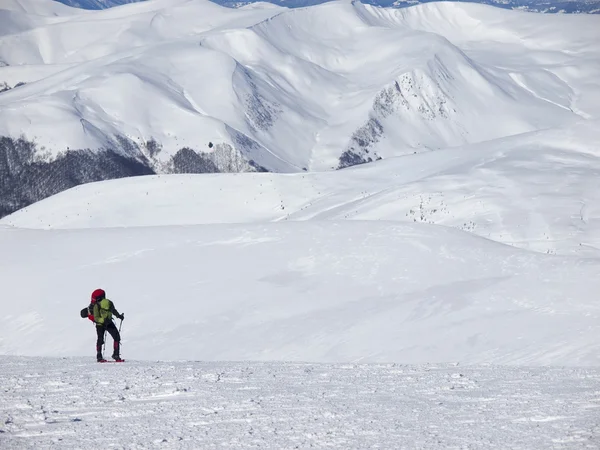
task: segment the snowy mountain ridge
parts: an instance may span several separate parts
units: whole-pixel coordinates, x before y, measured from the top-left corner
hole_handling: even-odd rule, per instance
[[[428,4],[401,10],[375,8],[341,1],[301,10],[258,6],[233,10],[202,1],[182,1],[176,5],[150,1],[81,15],[61,5],[41,2],[54,25],[45,29],[45,38],[103,21],[83,42],[57,40],[54,46],[24,53],[27,43],[39,43],[37,22],[23,22],[31,31],[7,35],[0,50],[13,64],[25,54],[32,64],[5,66],[8,74],[17,67],[40,79],[0,94],[0,127],[37,131],[45,150],[25,139],[1,138],[0,181],[6,210],[20,210],[1,219],[0,240],[10,258],[1,259],[1,284],[22,298],[1,321],[0,353],[33,355],[85,355],[90,346],[77,338],[89,324],[71,328],[71,317],[48,322],[54,308],[88,298],[90,285],[100,284],[139,312],[147,300],[157,307],[128,322],[129,349],[137,358],[266,359],[334,362],[351,360],[382,361],[597,365],[597,310],[593,297],[600,248],[598,86],[599,61],[593,57],[599,45],[593,16],[546,16],[497,10],[479,5]],[[72,140],[85,150],[54,152],[52,143]],[[72,186],[80,180],[107,179],[107,173],[116,178],[143,173],[153,175]],[[51,324],[65,331],[60,343],[49,338],[39,345]],[[31,200],[50,195],[48,186],[62,192],[27,207],[14,185]],[[38,302],[47,288],[65,295],[46,305]],[[149,341],[144,323],[155,323],[163,341]],[[568,38],[553,32],[556,26],[574,26]],[[103,39],[111,29],[111,42],[126,44],[117,52]],[[22,285],[31,270],[37,274],[40,283]],[[372,49],[392,38],[404,44]],[[165,274],[165,279],[147,283],[149,273]],[[203,152],[192,146],[201,139],[210,143]],[[214,172],[195,177],[184,172]],[[177,349],[163,343],[179,341]]]
[[[139,174],[259,171],[290,172],[330,170],[389,157],[483,141],[597,117],[597,92],[590,81],[600,73],[597,63],[589,57],[597,51],[597,25],[593,16],[541,16],[469,4],[433,3],[400,10],[379,8],[354,2],[333,2],[301,10],[259,5],[231,10],[206,1],[150,1],[97,11],[85,11],[42,0],[11,0],[4,8],[3,19],[14,30],[0,38],[0,78],[10,89],[0,94],[0,153],[0,173],[4,173],[2,215],[79,183]],[[35,187],[27,184],[41,169],[53,174]],[[554,30],[559,28],[571,29],[557,41]]]
[[[556,0],[465,0],[475,3],[480,3],[508,9],[519,9],[532,12],[547,13],[589,13],[596,14],[600,13],[600,3],[595,0],[566,0],[562,1]],[[86,9],[103,9],[141,0],[57,0],[66,5]],[[417,0],[365,0],[364,3],[376,6],[401,8],[429,2],[427,0],[423,1]],[[329,0],[271,0],[271,3],[281,6],[292,8],[305,7],[323,3]],[[229,7],[240,7],[263,2],[263,0],[251,1],[219,0],[211,0],[216,3]]]
[[[4,298],[0,318],[0,447],[20,449],[194,448],[446,448],[582,449],[597,448],[600,367],[600,204],[599,29],[593,17],[542,16],[462,4],[429,4],[407,9],[384,9],[343,2],[292,10],[262,3],[231,10],[204,1],[150,1],[92,12],[35,0],[5,0],[0,15],[0,123],[0,233],[0,284]],[[96,364],[96,326],[78,313],[100,286],[126,318],[119,322],[122,364]],[[110,357],[112,339],[102,351]]]

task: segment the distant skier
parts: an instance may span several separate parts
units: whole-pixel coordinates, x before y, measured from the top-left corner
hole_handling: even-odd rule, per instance
[[[102,347],[104,343],[104,335],[107,330],[114,340],[114,350],[111,358],[117,361],[121,361],[120,354],[120,334],[112,319],[113,315],[122,320],[124,319],[124,314],[120,314],[116,309],[112,301],[106,298],[105,290],[100,289],[95,289],[91,296],[91,302],[88,308],[88,318],[96,324],[97,334],[97,342],[96,346],[97,352],[97,361],[102,362],[105,360],[102,354]]]

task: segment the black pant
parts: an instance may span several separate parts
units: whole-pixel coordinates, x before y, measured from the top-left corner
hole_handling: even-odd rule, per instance
[[[113,321],[109,320],[108,322],[101,326],[96,326],[97,330],[97,354],[101,356],[102,348],[104,341],[104,335],[107,330],[114,341],[114,354],[119,354],[120,334]]]

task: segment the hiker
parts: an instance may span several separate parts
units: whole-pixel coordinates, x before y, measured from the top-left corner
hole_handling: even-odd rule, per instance
[[[88,318],[96,324],[97,334],[97,342],[96,346],[97,352],[97,361],[102,362],[106,361],[102,354],[102,347],[104,343],[104,336],[107,330],[109,332],[114,341],[114,350],[111,358],[117,361],[122,361],[120,355],[120,334],[112,319],[113,315],[121,320],[124,320],[124,314],[120,314],[116,309],[112,301],[106,298],[105,290],[100,289],[95,289],[91,296],[91,302],[88,308]]]

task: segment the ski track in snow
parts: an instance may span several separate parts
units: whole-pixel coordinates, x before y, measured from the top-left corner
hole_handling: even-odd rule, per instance
[[[336,364],[229,362],[163,362],[131,361],[116,365],[98,365],[91,359],[76,358],[56,359],[2,356],[0,360],[0,445],[3,449],[80,448],[371,448],[502,448],[506,449],[597,448],[600,444],[600,369],[566,368],[512,368],[493,366],[461,367],[457,365]]]

